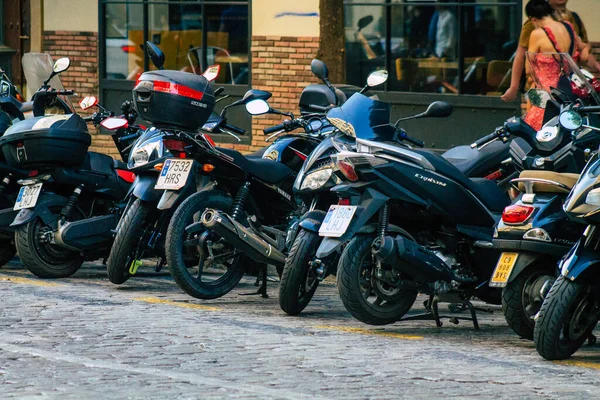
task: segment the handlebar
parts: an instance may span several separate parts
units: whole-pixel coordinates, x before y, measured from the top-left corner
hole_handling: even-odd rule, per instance
[[[285,123],[282,123],[268,128],[266,128],[263,130],[264,134],[269,134],[285,129]]]
[[[137,132],[136,133],[128,135],[123,136],[119,138],[118,139],[119,143],[120,142],[128,141],[128,140],[137,138],[140,134],[141,133]]]
[[[482,146],[496,139],[501,137],[504,130],[502,129],[496,129],[495,131],[479,139],[470,145],[470,147],[474,149]]]
[[[424,147],[425,143],[425,142],[418,139],[407,136],[403,139],[409,142],[418,147]]]
[[[55,92],[59,95],[76,95],[76,93],[72,90],[58,90]]]
[[[223,128],[232,132],[236,134],[242,135],[245,134],[245,130],[241,128],[225,123],[223,126]]]
[[[574,110],[580,112],[584,112],[591,113],[600,112],[600,106],[583,106],[579,107],[575,107]]]

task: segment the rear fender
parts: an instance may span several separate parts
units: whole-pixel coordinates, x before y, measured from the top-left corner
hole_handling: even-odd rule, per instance
[[[191,195],[195,192],[195,185],[193,185],[193,177],[188,177],[188,181],[187,181],[185,186],[178,190],[165,190],[160,199],[157,206],[157,209],[162,210],[166,210],[170,209],[179,204],[185,199]]]
[[[13,227],[17,227],[28,223],[38,217],[41,218],[44,223],[54,229],[58,229],[56,215],[50,211],[50,207],[58,206],[63,207],[66,203],[68,198],[52,193],[42,193],[38,199],[36,206],[32,209],[21,209],[10,226]]]
[[[566,278],[572,281],[576,279],[586,277],[592,274],[598,274],[600,271],[600,258],[597,252],[588,248],[583,244],[587,237],[583,236],[576,244],[567,255],[565,259],[559,264],[561,270],[561,274]]]
[[[337,238],[331,237],[325,237],[315,255],[319,258],[324,258],[336,251],[345,243],[349,241],[355,234],[360,231],[388,200],[389,198],[376,190],[368,187],[363,193],[360,198],[359,204],[352,220],[346,231],[342,236]]]
[[[543,257],[543,255],[532,253],[519,253],[517,260],[515,264],[507,281],[507,284],[513,281],[528,267],[536,261]]]

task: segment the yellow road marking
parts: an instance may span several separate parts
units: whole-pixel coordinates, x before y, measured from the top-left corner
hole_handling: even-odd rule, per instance
[[[413,340],[421,340],[425,338],[423,336],[403,334],[385,331],[379,330],[374,330],[359,328],[339,326],[319,325],[314,328],[320,329],[324,329],[337,331],[350,333],[354,333],[366,335],[382,336],[387,337],[400,339]]]
[[[162,304],[185,308],[195,309],[207,311],[219,311],[222,309],[215,307],[202,305],[190,303],[167,300],[154,297],[143,297],[139,298],[132,299],[138,301],[154,304]]]
[[[49,287],[56,286],[62,286],[61,284],[50,282],[40,280],[36,280],[27,278],[8,276],[0,276],[0,281],[4,281],[14,283],[20,284],[24,284]]]
[[[566,361],[554,361],[556,364],[563,365],[573,366],[585,368],[596,369],[600,370],[600,364],[594,362],[580,361],[573,360],[570,360]]]

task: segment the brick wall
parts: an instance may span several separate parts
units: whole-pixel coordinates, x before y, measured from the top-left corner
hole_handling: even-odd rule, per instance
[[[253,36],[251,48],[252,75],[251,80],[253,89],[265,90],[274,94],[269,101],[270,107],[283,111],[290,111],[299,116],[298,102],[300,94],[303,88],[309,84],[318,82],[310,71],[310,63],[316,54],[318,46],[318,38],[310,37]],[[232,147],[244,152],[256,150],[267,145],[265,141],[266,137],[263,132],[264,128],[281,123],[282,117],[270,114],[262,116],[255,116],[252,120],[252,142],[250,146],[246,145],[223,144],[223,146]]]
[[[68,57],[71,62],[70,68],[59,75],[65,89],[76,91],[77,95],[70,98],[77,112],[81,115],[88,115],[94,112],[95,108],[85,111],[79,110],[78,103],[83,97],[93,95],[97,97],[99,93],[98,86],[99,82],[98,69],[98,37],[96,32],[52,31],[45,31],[43,38],[43,51],[50,54],[55,60],[61,57]],[[89,129],[93,140],[90,150],[118,156],[118,152],[111,137],[105,134],[99,134],[99,130],[90,124]]]

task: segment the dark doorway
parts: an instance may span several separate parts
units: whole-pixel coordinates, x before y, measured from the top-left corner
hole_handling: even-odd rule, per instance
[[[21,59],[24,53],[30,51],[30,0],[0,0],[2,2],[3,42],[2,44],[8,48],[6,53],[12,53],[10,61],[6,66],[8,74],[16,85],[22,88],[23,82],[23,76],[21,66]]]

